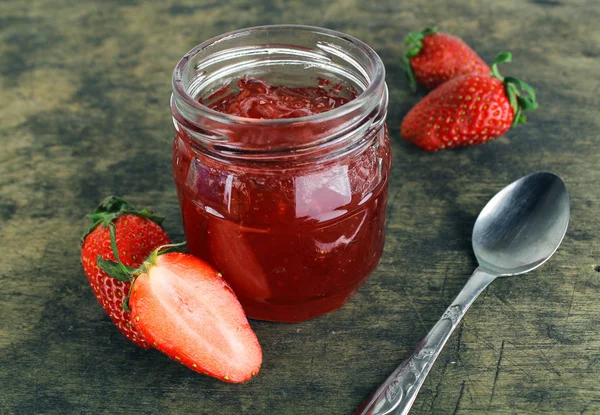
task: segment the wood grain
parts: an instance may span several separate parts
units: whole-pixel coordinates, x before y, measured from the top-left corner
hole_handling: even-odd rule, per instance
[[[594,0],[477,1],[473,0],[416,2],[350,0],[162,1],[3,1],[0,5],[0,237],[0,316],[0,414],[350,414],[423,338],[476,266],[470,247],[470,230],[479,211],[494,193],[513,180],[535,170],[551,170],[565,178],[572,200],[572,221],[565,241],[553,259],[531,275],[498,280],[476,302],[438,360],[415,403],[413,414],[600,413],[600,150],[600,29],[600,3]],[[171,123],[168,103],[171,71],[180,57],[200,41],[232,29],[274,23],[296,23],[330,27],[353,35],[373,46],[385,61],[390,92],[389,122],[394,153],[385,255],[367,284],[342,310],[302,324],[252,323],[264,348],[265,363],[260,376],[246,385],[230,385],[197,375],[154,351],[138,350],[118,333],[95,300],[79,265],[79,237],[87,222],[84,216],[105,195],[116,193],[167,216],[166,228],[175,241],[184,238],[170,168]],[[515,61],[502,69],[534,85],[539,95],[540,109],[528,115],[529,123],[488,144],[464,150],[426,154],[400,140],[398,124],[408,109],[423,96],[409,94],[400,66],[403,36],[431,24],[462,37],[489,63],[500,50],[511,50]]]

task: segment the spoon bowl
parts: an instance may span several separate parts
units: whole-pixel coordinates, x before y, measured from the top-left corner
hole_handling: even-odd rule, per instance
[[[481,268],[501,276],[515,275],[525,273],[540,266],[556,251],[566,232],[570,216],[569,197],[565,184],[557,175],[547,172],[537,172],[523,177],[504,188],[491,199],[481,212],[475,223],[472,236],[473,249]]]

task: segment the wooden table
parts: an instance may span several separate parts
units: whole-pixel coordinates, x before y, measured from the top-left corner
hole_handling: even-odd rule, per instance
[[[542,268],[526,276],[498,280],[477,301],[447,345],[417,398],[413,414],[600,413],[600,115],[600,4],[596,0],[418,1],[226,1],[3,1],[0,7],[0,221],[1,260],[0,414],[350,414],[422,339],[476,267],[470,244],[471,229],[478,213],[492,195],[515,178],[537,170],[550,170],[564,177],[571,195],[572,219],[568,234],[556,255]],[[168,105],[171,71],[180,57],[200,41],[235,28],[274,23],[302,23],[333,28],[353,35],[373,46],[385,61],[391,98],[389,118],[394,154],[385,255],[367,284],[342,310],[302,324],[252,323],[263,345],[265,360],[260,376],[245,385],[229,385],[194,373],[157,352],[137,349],[117,332],[92,295],[79,263],[79,238],[88,221],[84,216],[106,195],[118,193],[137,205],[148,205],[167,217],[166,228],[175,241],[183,238],[174,185],[170,174],[170,148],[173,129]],[[409,94],[401,68],[402,39],[408,32],[433,24],[462,37],[489,63],[500,50],[513,51],[514,61],[501,69],[533,84],[539,95],[540,109],[528,115],[529,122],[490,144],[464,150],[425,154],[401,140],[398,126],[404,114],[423,96]]]

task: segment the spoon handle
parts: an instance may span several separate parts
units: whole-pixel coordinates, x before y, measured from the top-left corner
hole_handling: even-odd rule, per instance
[[[435,361],[450,336],[470,306],[481,293],[496,277],[480,268],[477,268],[467,282],[459,294],[415,350],[411,356],[405,360],[401,364],[361,407],[354,415],[385,415],[389,414],[404,415],[408,413],[423,383]]]

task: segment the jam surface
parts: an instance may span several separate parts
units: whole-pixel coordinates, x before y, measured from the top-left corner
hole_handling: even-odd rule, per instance
[[[239,93],[229,94],[229,87],[223,88],[215,93],[208,99],[210,108],[223,113],[242,117],[258,119],[279,119],[304,117],[329,111],[343,105],[356,97],[356,91],[351,89],[348,97],[341,96],[342,86],[338,84],[332,85],[329,80],[320,78],[318,87],[304,87],[296,88],[270,85],[262,80],[244,77],[237,82]]]
[[[174,140],[173,157],[173,171],[178,191],[189,252],[215,265],[232,287],[250,318],[287,322],[303,321],[339,308],[362,285],[378,263],[383,250],[385,217],[390,159],[389,137],[385,128],[381,128],[367,147],[342,156],[296,165],[287,162],[253,165],[232,163],[212,157],[194,149],[192,139],[180,128]],[[338,107],[353,98],[352,92],[344,97],[337,88],[321,80],[318,87],[294,88],[267,85],[264,81],[242,78],[238,83],[239,92],[219,91],[209,98],[211,108],[230,114],[253,118],[293,118],[324,112]],[[245,132],[235,140],[244,140]]]

